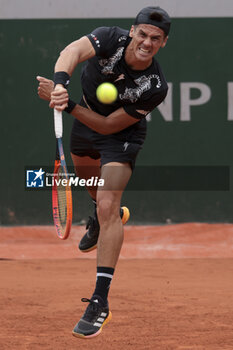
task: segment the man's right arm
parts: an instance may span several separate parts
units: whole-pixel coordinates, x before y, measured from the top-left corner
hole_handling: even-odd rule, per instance
[[[59,57],[55,65],[55,67],[54,71],[57,72],[61,71],[65,72],[70,76],[71,76],[75,68],[78,64],[87,60],[95,56],[95,51],[89,39],[85,36],[81,38],[80,39],[73,42],[69,45],[61,52]]]
[[[88,38],[85,36],[75,41],[69,45],[61,52],[59,57],[55,65],[54,72],[55,73],[54,77],[56,86],[55,85],[54,91],[58,91],[61,98],[63,97],[63,102],[58,106],[50,101],[50,107],[54,108],[59,107],[62,111],[67,107],[68,97],[67,92],[65,84],[72,74],[75,68],[78,64],[91,58],[95,55],[95,51],[92,44]],[[55,76],[59,75],[58,81]]]

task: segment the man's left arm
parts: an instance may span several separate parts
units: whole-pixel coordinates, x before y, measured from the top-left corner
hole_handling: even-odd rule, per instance
[[[99,114],[89,109],[83,107],[77,104],[72,111],[71,114],[72,115],[81,122],[93,130],[101,134],[106,135],[113,134],[118,132],[138,122],[140,120],[131,116],[122,108],[118,109],[106,117]]]

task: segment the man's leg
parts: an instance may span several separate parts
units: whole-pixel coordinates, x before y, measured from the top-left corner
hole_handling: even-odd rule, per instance
[[[86,188],[90,195],[93,200],[95,209],[94,212],[93,217],[89,217],[86,228],[88,230],[81,240],[79,245],[79,249],[83,252],[87,252],[91,251],[96,248],[99,235],[99,224],[96,213],[96,202],[97,186],[90,187],[86,187]],[[100,159],[95,160],[87,156],[83,157],[78,156],[71,153],[76,175],[84,179],[88,179],[92,177],[92,176],[100,178],[101,174],[100,163]],[[124,225],[129,219],[130,215],[128,208],[122,207],[120,210],[120,217]]]
[[[100,227],[100,233],[97,250],[97,274],[96,287],[91,299],[83,299],[81,300],[90,303],[81,319],[75,327],[73,331],[73,335],[84,338],[89,338],[97,336],[102,330],[103,325],[107,323],[111,318],[111,313],[108,306],[108,294],[115,267],[117,263],[123,241],[123,226],[119,214],[120,205],[122,194],[129,180],[132,173],[131,166],[127,163],[109,163],[102,167],[101,178],[104,179],[104,186],[97,191],[97,210]]]
[[[117,262],[122,244],[123,240],[123,226],[119,214],[120,205],[123,192],[132,174],[132,169],[128,163],[115,163],[111,162],[102,167],[101,177],[105,182],[104,188],[99,188],[97,194],[97,211],[100,227],[100,233],[98,242],[97,257],[97,265],[108,266],[114,268]]]
[[[88,179],[92,177],[98,177],[98,179],[101,175],[100,163],[100,159],[95,160],[87,156],[82,157],[75,155],[71,153],[72,160],[74,165],[76,175],[80,178],[84,179]],[[94,187],[88,186],[90,187],[86,187],[86,188],[90,195],[93,200],[96,200],[97,186],[92,186]]]

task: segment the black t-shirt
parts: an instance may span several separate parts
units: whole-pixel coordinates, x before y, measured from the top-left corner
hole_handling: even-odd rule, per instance
[[[130,42],[129,31],[116,27],[99,27],[87,36],[91,42],[96,52],[94,57],[85,62],[82,70],[81,81],[84,94],[86,101],[91,109],[104,116],[107,116],[119,108],[123,107],[128,114],[138,120],[138,122],[119,132],[111,135],[101,135],[75,119],[72,131],[73,135],[81,135],[89,140],[94,141],[114,140],[132,142],[142,145],[146,136],[147,123],[145,117],[150,112],[163,101],[166,96],[168,87],[165,78],[157,61],[153,59],[151,66],[142,71],[136,71],[131,69],[126,63],[124,58],[126,49]],[[112,105],[103,104],[98,101],[96,95],[96,89],[102,82],[110,82],[114,83],[119,92],[117,100]],[[87,107],[86,104],[82,99],[80,105]]]
[[[101,27],[94,30],[91,34],[87,35],[95,50],[96,56],[88,60],[83,66],[81,79],[84,95],[90,107],[96,112],[106,116],[110,114],[119,108],[123,107],[126,112],[131,116],[137,119],[142,119],[164,100],[166,96],[168,88],[165,78],[157,61],[153,57],[152,64],[146,70],[140,71],[132,70],[126,63],[124,58],[126,49],[130,42],[129,32],[118,27]],[[96,97],[96,89],[102,82],[112,82],[117,88],[119,93],[116,101],[110,105],[103,104],[98,101]]]

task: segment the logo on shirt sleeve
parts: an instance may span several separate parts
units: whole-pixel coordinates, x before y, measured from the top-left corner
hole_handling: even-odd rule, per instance
[[[124,41],[127,40],[127,36],[121,36],[118,40],[118,42],[120,42],[124,40]]]
[[[93,39],[97,47],[100,48],[100,42],[97,37],[93,34],[91,34],[91,36]]]

